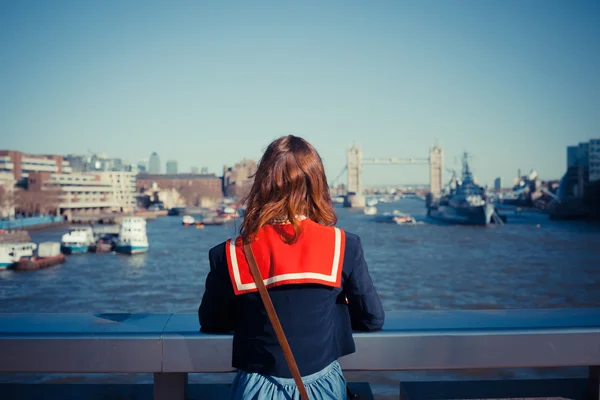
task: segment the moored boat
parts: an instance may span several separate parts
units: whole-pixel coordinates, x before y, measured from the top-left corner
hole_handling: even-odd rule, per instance
[[[395,219],[396,215],[392,213],[388,212],[385,212],[385,213],[375,216],[374,221],[380,223],[396,223]]]
[[[468,164],[468,157],[466,152],[463,157],[463,164],[462,177],[460,180],[456,179],[455,175],[451,178],[449,191],[438,200],[428,199],[427,204],[428,216],[432,218],[455,224],[482,225],[489,225],[495,212],[493,205],[486,198],[484,189],[476,184]]]
[[[168,216],[178,216],[185,213],[186,211],[186,207],[176,207],[169,209],[167,213]]]
[[[398,224],[416,224],[416,222],[415,218],[409,215],[401,213],[394,213],[393,217],[392,219]]]
[[[373,206],[368,206],[363,209],[363,213],[366,215],[376,215],[377,213],[377,208]]]
[[[106,253],[111,252],[115,249],[116,245],[116,241],[118,240],[118,234],[117,236],[110,234],[104,234],[99,237],[96,242],[94,246],[94,251],[97,253]]]
[[[14,258],[12,254],[12,249],[11,244],[0,244],[0,270],[5,270],[12,266],[14,263]]]
[[[25,242],[21,243],[10,243],[0,244],[0,269],[5,270],[11,268],[12,266],[23,258],[32,257],[34,251],[37,247],[36,243]]]
[[[185,215],[182,220],[182,224],[185,226],[187,226],[194,225],[195,221],[195,218],[189,215]]]
[[[46,268],[60,264],[66,262],[66,256],[63,254],[59,254],[49,257],[43,257],[34,256],[30,258],[24,258],[15,263],[12,268],[17,271],[28,271],[41,269]]]
[[[149,248],[149,245],[146,233],[146,222],[143,218],[137,217],[126,217],[121,221],[121,225],[118,242],[116,246],[116,252],[126,254],[137,254],[147,252]]]
[[[86,227],[74,227],[66,234],[61,237],[61,251],[65,254],[78,254],[87,252],[91,246],[95,244],[93,229],[90,227],[84,226]]]

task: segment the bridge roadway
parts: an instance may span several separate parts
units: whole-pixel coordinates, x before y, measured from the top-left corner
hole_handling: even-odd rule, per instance
[[[517,397],[524,394],[530,397],[558,396],[598,400],[600,365],[600,309],[537,309],[533,310],[419,311],[388,312],[384,330],[372,333],[354,333],[357,352],[339,360],[345,371],[443,370],[580,366],[589,367],[589,377],[582,379],[507,381],[486,381],[456,384],[452,382],[400,382],[402,399],[472,398]],[[0,373],[154,373],[154,399],[183,400],[188,396],[187,373],[231,372],[232,335],[215,335],[200,333],[196,314],[0,314]],[[28,398],[51,398],[52,387],[61,385],[30,385],[4,384],[0,387],[1,399],[24,398],[24,393],[37,393]],[[226,392],[210,395],[208,390],[199,398],[221,398]],[[126,398],[148,398],[152,396],[149,391],[146,396]]]

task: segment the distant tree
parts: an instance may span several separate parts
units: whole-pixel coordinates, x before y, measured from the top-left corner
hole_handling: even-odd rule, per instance
[[[15,202],[15,212],[27,216],[31,216],[35,211],[35,205],[33,193],[21,188],[16,189],[14,194]]]
[[[40,191],[31,191],[19,189],[15,192],[15,211],[28,216],[43,214],[55,213],[59,205],[62,192],[58,186],[49,186]]]
[[[59,206],[63,192],[59,185],[46,185],[41,193],[38,199],[38,204],[40,213],[45,214],[55,214]]]
[[[9,208],[13,206],[13,193],[12,188],[8,188],[2,185],[0,185],[0,217],[8,216],[9,215],[5,215],[4,209]]]
[[[6,204],[6,202],[7,190],[4,188],[5,187],[0,185],[0,209],[3,209]]]

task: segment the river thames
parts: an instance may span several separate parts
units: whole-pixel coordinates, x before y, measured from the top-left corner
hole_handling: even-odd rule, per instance
[[[361,237],[370,272],[386,311],[396,310],[600,307],[600,225],[581,222],[549,221],[545,215],[536,213],[507,214],[507,225],[485,227],[454,226],[433,222],[426,217],[424,203],[417,199],[405,199],[398,202],[377,205],[379,212],[398,210],[411,214],[419,221],[417,225],[380,224],[358,210],[337,208],[339,227]],[[97,313],[125,312],[168,313],[196,312],[202,296],[206,276],[209,268],[207,254],[210,248],[236,234],[234,226],[211,226],[201,229],[181,226],[181,217],[163,217],[147,223],[150,252],[141,255],[93,254],[70,256],[65,264],[45,270],[25,273],[0,272],[0,312]],[[370,380],[378,399],[396,393],[400,378],[422,379],[442,373],[348,373],[350,380]],[[30,233],[34,242],[58,241],[67,228],[59,227]],[[89,382],[131,380],[132,376],[88,376]],[[218,376],[190,377],[190,382],[201,380],[226,382],[231,380],[231,373]],[[59,376],[29,376],[28,381],[54,381]],[[535,371],[512,371],[505,374],[517,377],[521,374],[535,374]],[[140,374],[137,381],[151,382],[151,375]],[[16,377],[5,375],[0,380],[6,382]],[[574,374],[581,372],[574,369],[567,373]]]

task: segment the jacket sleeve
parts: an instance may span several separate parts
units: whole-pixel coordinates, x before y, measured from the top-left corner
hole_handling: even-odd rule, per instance
[[[380,299],[372,282],[364,256],[361,242],[359,237],[353,235],[356,241],[353,252],[346,255],[350,257],[351,268],[348,275],[344,280],[343,288],[347,299],[350,315],[353,330],[362,331],[373,331],[381,329],[384,322],[385,316]]]
[[[235,311],[234,304],[235,297],[229,275],[225,253],[225,245],[224,243],[210,250],[209,254],[210,270],[206,278],[205,291],[198,312],[199,320],[201,327],[201,331],[211,333],[224,333],[232,331],[234,328]]]

